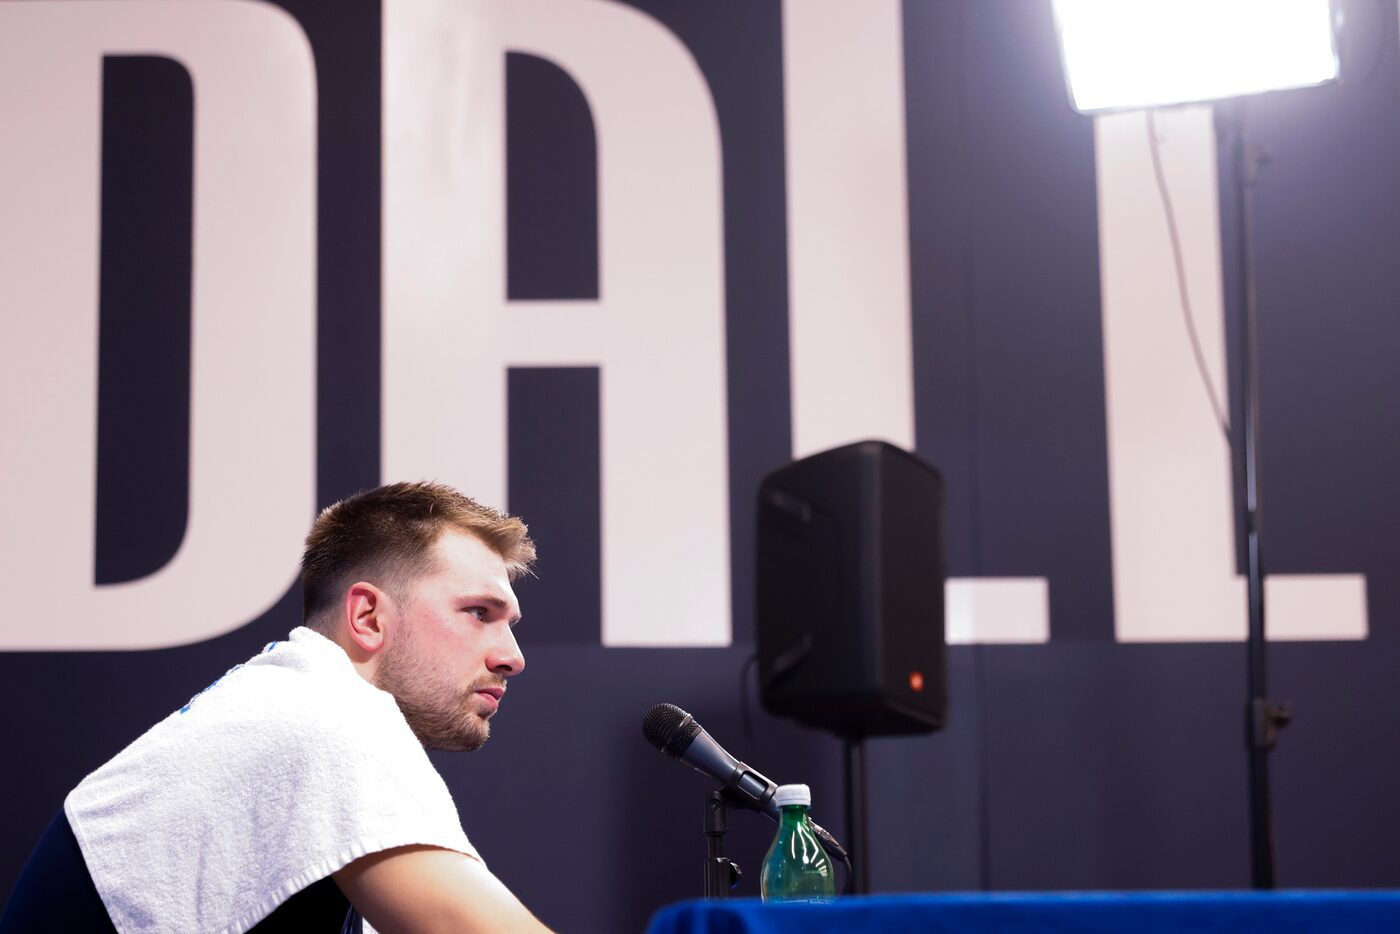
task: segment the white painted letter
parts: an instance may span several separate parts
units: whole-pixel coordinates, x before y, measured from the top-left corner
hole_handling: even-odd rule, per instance
[[[1243,640],[1246,628],[1245,581],[1235,573],[1230,454],[1195,366],[1182,317],[1163,207],[1153,177],[1144,114],[1132,113],[1096,118],[1096,136],[1115,617],[1118,640],[1136,642]],[[1195,107],[1158,113],[1162,156],[1180,231],[1191,302],[1208,372],[1223,405],[1226,379],[1215,139],[1209,107]],[[1268,635],[1274,639],[1313,640],[1362,639],[1367,635],[1365,580],[1361,575],[1270,575],[1265,581]]]
[[[783,6],[783,23],[793,447],[797,458],[849,441],[877,437],[910,451],[914,446],[912,347],[910,317],[907,189],[901,7],[891,0],[854,4],[837,0],[789,0]]]
[[[0,510],[0,568],[10,606],[0,627],[0,650],[134,649],[173,646],[207,639],[250,622],[283,596],[296,573],[300,544],[314,512],[315,74],[311,51],[298,24],[279,7],[238,0],[68,2],[0,3],[0,254]],[[94,581],[101,68],[103,55],[153,55],[177,59],[190,73],[195,91],[193,314],[189,511],[184,539],[171,562],[144,580],[98,587]]]
[[[795,458],[866,438],[880,438],[912,451],[914,445],[914,390],[912,366],[906,154],[901,6],[893,0],[854,4],[840,0],[786,0],[783,9],[789,252],[793,450]],[[1047,641],[1049,633],[1048,588],[1046,579],[962,578],[947,581],[946,634],[950,643]]]
[[[488,503],[506,504],[506,373],[508,366],[599,365],[604,645],[725,645],[731,640],[720,153],[717,121],[706,83],[688,50],[655,20],[624,5],[587,0],[403,0],[385,5],[383,467],[387,479],[439,478]],[[506,52],[535,54],[561,67],[581,87],[593,114],[598,150],[600,298],[595,302],[506,302],[504,78]]]

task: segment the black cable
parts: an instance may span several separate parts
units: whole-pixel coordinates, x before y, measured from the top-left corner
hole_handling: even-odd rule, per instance
[[[1233,447],[1230,424],[1211,381],[1197,333],[1188,293],[1183,254],[1170,193],[1162,166],[1155,121],[1155,110],[1147,109],[1147,125],[1150,151],[1157,185],[1164,209],[1174,261],[1179,298],[1189,339],[1197,367],[1214,413],[1228,445]]]

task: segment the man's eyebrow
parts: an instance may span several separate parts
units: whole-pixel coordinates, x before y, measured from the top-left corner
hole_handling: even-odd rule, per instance
[[[496,595],[488,593],[470,594],[465,595],[460,598],[461,602],[483,603],[498,609],[508,607],[508,601]]]

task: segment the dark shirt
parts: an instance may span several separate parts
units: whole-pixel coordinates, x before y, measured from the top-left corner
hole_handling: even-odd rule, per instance
[[[71,934],[75,932],[116,932],[88,871],[79,846],[62,809],[48,827],[21,872],[0,921],[0,934]],[[294,894],[250,930],[263,934],[274,932],[298,932],[334,934],[358,934],[363,930],[361,920],[332,878],[327,876]]]

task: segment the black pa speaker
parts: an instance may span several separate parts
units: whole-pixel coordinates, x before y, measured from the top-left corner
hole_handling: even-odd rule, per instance
[[[947,705],[944,612],[945,566],[942,523],[942,481],[938,471],[913,455],[885,442],[865,441],[812,455],[769,474],[760,485],[757,528],[757,644],[762,703],[768,711],[850,738],[928,732],[944,726]]]

